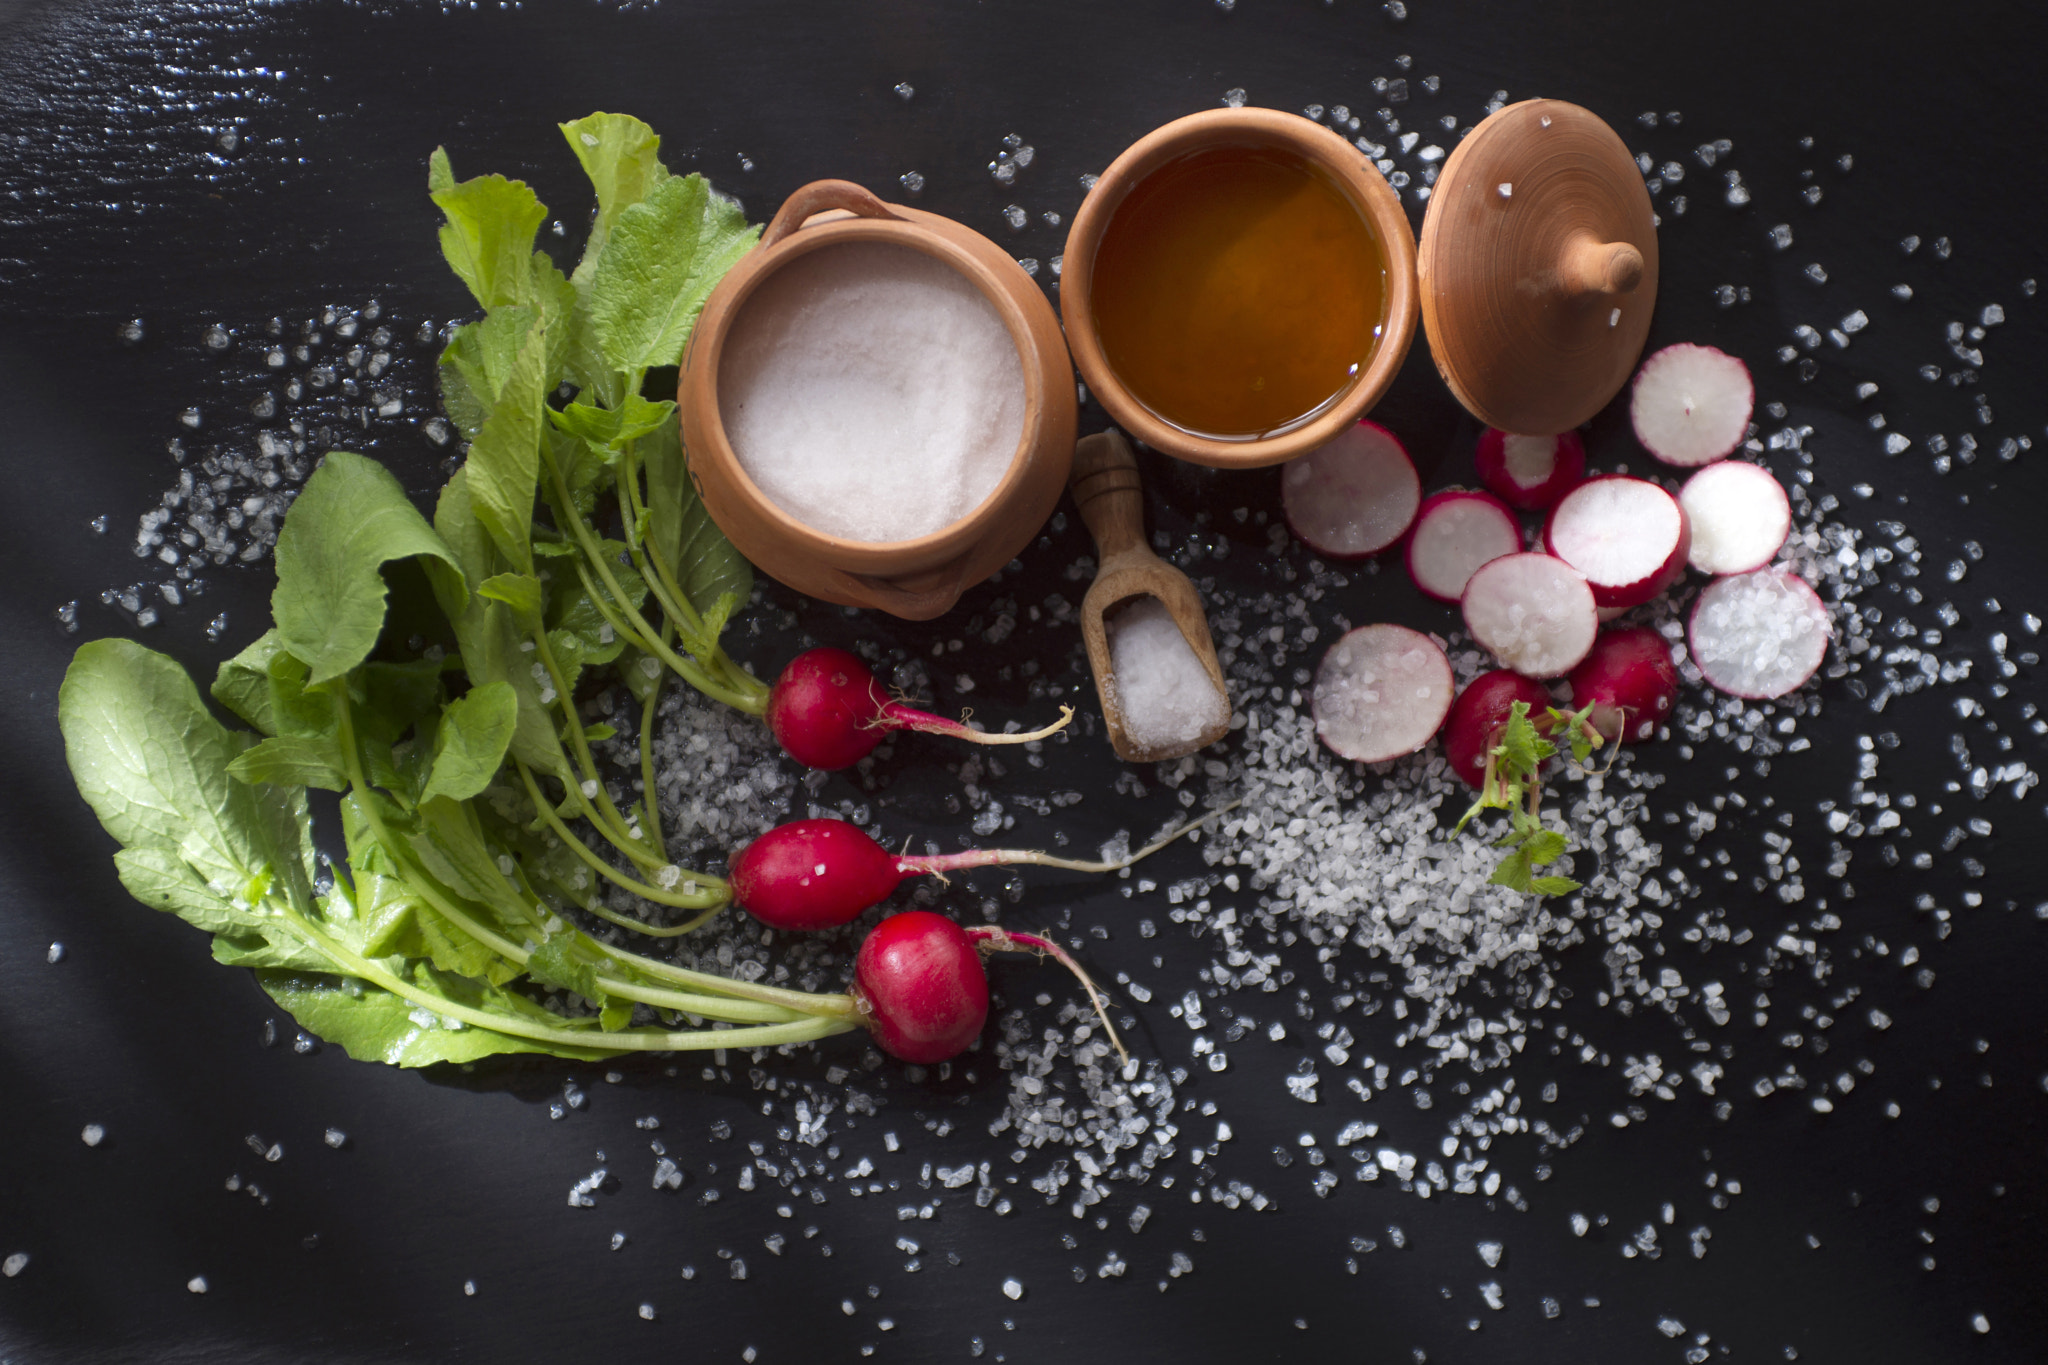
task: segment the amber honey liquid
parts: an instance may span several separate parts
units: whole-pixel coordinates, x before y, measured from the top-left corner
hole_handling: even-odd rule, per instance
[[[1386,321],[1386,256],[1366,219],[1325,172],[1292,154],[1269,148],[1231,146],[1198,151],[1168,163],[1142,180],[1114,210],[1095,256],[1090,300],[1099,341],[1117,378],[1156,416],[1190,433],[1228,439],[1254,439],[1309,417],[1345,390],[1370,357]]]

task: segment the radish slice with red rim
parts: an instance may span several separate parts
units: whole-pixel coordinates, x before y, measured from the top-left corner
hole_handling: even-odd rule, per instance
[[[1424,594],[1447,603],[1458,603],[1470,574],[1487,561],[1522,549],[1521,526],[1503,501],[1487,493],[1453,490],[1434,494],[1421,505],[1406,545],[1405,562],[1410,578]]]
[[[1583,442],[1575,430],[1552,436],[1515,435],[1490,428],[1481,437],[1475,451],[1475,468],[1483,486],[1513,507],[1534,512],[1547,509],[1584,478],[1586,458]]]
[[[1396,543],[1412,524],[1421,499],[1421,484],[1414,465],[1396,436],[1371,421],[1360,421],[1326,444],[1282,468],[1282,512],[1295,535],[1319,554],[1339,560],[1373,555]]]
[[[1476,571],[1469,580],[1461,604],[1466,627],[1475,640],[1506,667],[1535,679],[1565,674],[1585,657],[1596,637],[1598,624],[1593,592],[1580,572],[1555,557],[1537,553],[1518,553],[1493,560]]]
[[[1788,538],[1791,522],[1789,500],[1783,485],[1767,470],[1751,462],[1730,460],[1705,467],[1690,477],[1679,494],[1679,502],[1687,517],[1692,536],[1688,556],[1691,567],[1706,574],[1723,575],[1749,572],[1769,564]]]
[[[1672,466],[1693,467],[1709,464],[1732,453],[1744,439],[1753,407],[1754,391],[1749,369],[1742,361],[1712,347],[1679,342],[1649,356],[1635,378],[1629,407],[1636,438],[1653,457]]]
[[[1414,752],[1428,742],[1441,725],[1455,695],[1454,677],[1443,651],[1430,637],[1402,626],[1376,623],[1347,632],[1327,651],[1317,671],[1311,701],[1317,735],[1336,755],[1361,762],[1383,762]]]
[[[1691,657],[1709,684],[1728,695],[1757,700],[1776,698],[1799,688],[1818,670],[1833,632],[1828,611],[1814,590],[1793,572],[1767,569],[1718,579],[1700,592],[1690,619],[1688,635]]]
[[[1656,484],[1629,476],[1611,475],[1590,480],[1573,489],[1553,508],[1545,526],[1544,541],[1547,551],[1580,571],[1591,586],[1599,608],[1629,608],[1649,600],[1682,576],[1687,560],[1689,533],[1684,512],[1675,498]]]

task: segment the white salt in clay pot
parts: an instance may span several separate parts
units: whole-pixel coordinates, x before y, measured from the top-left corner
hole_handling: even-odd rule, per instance
[[[693,480],[712,519],[757,567],[803,594],[842,605],[877,608],[907,620],[932,619],[949,609],[964,590],[1009,562],[1036,536],[1056,505],[1067,477],[1075,439],[1076,385],[1058,322],[1041,288],[997,244],[953,221],[908,207],[886,203],[850,182],[827,180],[803,186],[788,199],[764,232],[760,244],[725,276],[705,304],[680,368],[679,391],[682,430]],[[823,532],[793,516],[761,490],[737,456],[720,409],[720,366],[730,338],[757,290],[777,272],[819,249],[852,242],[892,244],[917,251],[959,272],[994,308],[1016,349],[1024,387],[1022,434],[1006,470],[983,500],[955,522],[915,538],[889,541],[859,540]]]

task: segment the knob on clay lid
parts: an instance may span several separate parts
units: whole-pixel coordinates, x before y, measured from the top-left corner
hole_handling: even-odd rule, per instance
[[[1622,388],[1644,347],[1655,298],[1659,261],[1651,205],[1642,174],[1619,136],[1597,116],[1576,104],[1532,99],[1498,110],[1468,134],[1445,162],[1429,203],[1417,252],[1421,313],[1432,353],[1445,382],[1468,410],[1490,426],[1521,435],[1557,434],[1589,420]]]

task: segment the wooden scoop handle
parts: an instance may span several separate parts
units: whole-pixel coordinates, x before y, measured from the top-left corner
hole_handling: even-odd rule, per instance
[[[1133,452],[1121,433],[1113,429],[1083,438],[1077,445],[1070,473],[1070,487],[1080,513],[1096,541],[1100,558],[1104,561],[1133,549],[1145,551],[1142,484]]]

